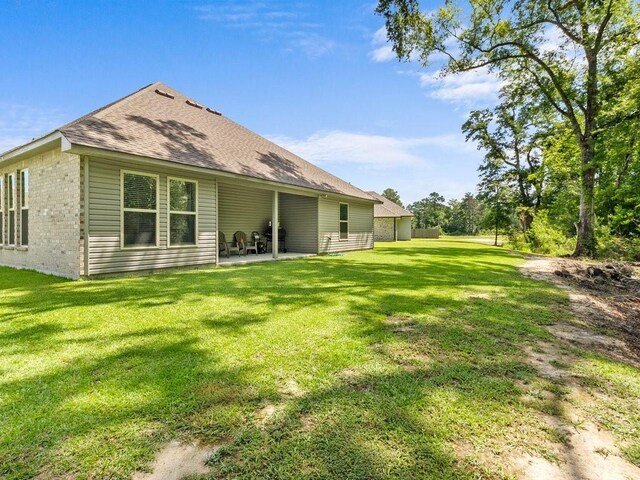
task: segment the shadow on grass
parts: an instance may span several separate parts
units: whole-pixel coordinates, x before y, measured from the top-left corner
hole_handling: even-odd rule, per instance
[[[511,418],[517,392],[512,381],[533,374],[519,359],[523,342],[546,335],[541,326],[556,315],[548,305],[565,301],[551,286],[520,278],[510,254],[475,245],[455,247],[406,245],[339,257],[327,257],[223,269],[184,271],[148,276],[75,283],[31,273],[0,269],[0,350],[4,358],[18,358],[9,368],[13,374],[2,380],[0,456],[0,473],[8,478],[28,478],[44,467],[55,475],[74,473],[124,479],[151,458],[155,444],[183,435],[213,442],[230,438],[233,447],[217,469],[256,478],[284,478],[297,475],[319,478],[472,478],[473,472],[459,465],[450,447],[454,434],[482,433],[482,416],[500,425],[500,414]],[[265,430],[255,423],[255,411],[264,401],[280,398],[273,378],[312,378],[320,386],[290,403],[285,416]],[[281,329],[335,307],[345,327],[308,346],[293,345],[286,337],[270,339]],[[383,362],[384,371],[343,380],[337,371],[322,373],[322,365],[350,365],[352,353],[332,350],[332,345],[348,341],[365,350],[358,355]],[[384,321],[397,314],[413,321],[406,331],[396,331]],[[271,349],[289,363],[259,363],[260,348]],[[252,350],[237,352],[230,338],[253,342],[256,336],[265,338]],[[498,288],[503,296],[498,300],[469,297],[468,292]],[[54,368],[39,367],[43,357],[58,355]],[[464,408],[477,413],[478,418],[455,418]],[[312,416],[313,427],[300,428],[300,417]],[[329,320],[320,315],[318,330]],[[115,438],[116,448],[105,447]],[[442,408],[449,401],[455,408]]]

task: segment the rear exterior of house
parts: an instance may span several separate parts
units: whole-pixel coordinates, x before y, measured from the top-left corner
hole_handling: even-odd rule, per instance
[[[373,248],[373,208],[376,201],[364,192],[322,170],[163,85],[155,83],[110,106],[105,107],[31,143],[0,156],[0,264],[74,278],[177,267],[212,265],[219,263],[219,231],[229,240],[236,231],[265,233],[269,230],[276,234],[278,224],[286,230],[284,242],[287,251],[316,254]],[[278,246],[274,240],[273,255],[278,255]]]
[[[374,241],[381,242],[411,240],[411,226],[413,214],[391,201],[375,192],[368,192],[374,199],[380,202],[374,206]]]

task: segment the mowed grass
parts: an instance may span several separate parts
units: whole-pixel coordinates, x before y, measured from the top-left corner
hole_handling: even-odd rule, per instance
[[[566,317],[567,295],[547,284],[523,278],[517,268],[522,258],[492,247],[453,241],[418,240],[380,245],[372,251],[229,268],[182,271],[145,276],[77,282],[0,267],[0,477],[9,479],[40,478],[130,478],[135,471],[149,469],[155,454],[167,440],[197,441],[220,449],[210,458],[211,478],[430,478],[435,479],[508,478],[505,468],[480,459],[520,452],[548,455],[545,444],[558,439],[540,418],[549,405],[521,400],[520,382],[537,382],[553,391],[556,386],[540,380],[526,361],[525,347],[550,338],[544,326]],[[602,383],[601,371],[618,368],[598,357],[582,369]],[[627,370],[620,382],[639,384],[637,372]]]

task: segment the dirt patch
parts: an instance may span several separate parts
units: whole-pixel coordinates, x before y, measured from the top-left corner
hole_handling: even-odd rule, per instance
[[[552,333],[563,340],[581,345],[618,360],[640,368],[640,281],[637,267],[623,264],[595,264],[579,260],[542,257],[529,257],[522,268],[524,274],[532,278],[548,281],[568,291],[571,308],[582,325],[557,324],[549,328]],[[615,333],[618,338],[600,333],[609,332]]]
[[[210,471],[207,462],[217,448],[215,447],[209,447],[197,444],[186,444],[176,441],[172,441],[163,448],[157,455],[151,473],[147,473],[137,472],[132,478],[132,480],[179,480],[189,476],[198,475],[204,475]]]
[[[573,400],[583,401],[589,395],[563,366],[569,364],[574,358],[548,342],[535,347],[527,349],[528,363],[534,367],[542,377],[562,384],[566,392],[562,397],[545,395],[546,400],[555,402],[559,415],[554,416],[546,415],[543,419],[562,441],[551,445],[551,452],[558,462],[552,462],[547,459],[527,454],[512,457],[508,462],[510,469],[521,480],[549,478],[557,480],[597,480],[605,478],[615,480],[624,480],[640,478],[640,469],[623,458],[611,434],[586,418],[585,413],[571,404]],[[520,385],[527,396],[530,392],[527,385]]]
[[[417,325],[413,319],[409,317],[403,316],[389,316],[382,322],[391,328],[394,333],[410,333],[416,331]]]

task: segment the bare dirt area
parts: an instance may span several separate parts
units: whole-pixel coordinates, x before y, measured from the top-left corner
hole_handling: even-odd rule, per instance
[[[640,363],[639,349],[640,305],[638,301],[640,285],[633,267],[624,265],[596,265],[576,260],[530,257],[523,267],[524,273],[530,277],[551,282],[568,291],[571,307],[577,319],[575,323],[560,322],[547,328],[556,339],[552,342],[542,342],[527,349],[527,361],[538,373],[540,377],[558,386],[558,390],[541,397],[551,406],[550,411],[543,419],[559,440],[550,447],[551,459],[526,454],[510,458],[508,469],[520,479],[552,478],[557,480],[640,479],[640,469],[626,460],[612,434],[601,427],[583,406],[594,403],[593,393],[569,367],[577,361],[571,346],[577,346],[638,367]],[[540,393],[534,385],[519,385],[525,401],[539,401]]]
[[[577,318],[583,325],[558,324],[550,327],[550,332],[566,341],[586,346],[605,355],[640,368],[640,269],[637,265],[610,263],[593,263],[572,259],[563,259],[533,256],[528,258],[522,268],[524,274],[533,278],[549,281],[568,291],[571,307]]]
[[[207,465],[208,460],[215,450],[198,444],[184,444],[177,441],[174,441],[167,444],[157,455],[151,473],[146,473],[138,472],[132,478],[132,480],[180,480],[186,477],[196,475],[202,475],[207,473],[211,470]]]

